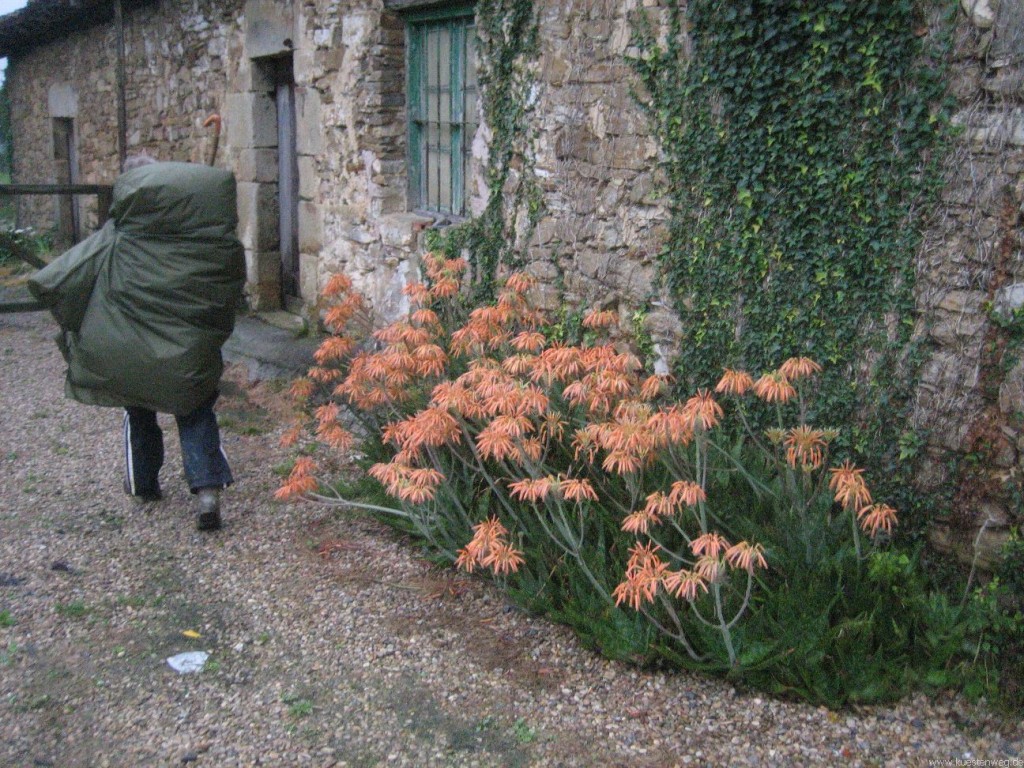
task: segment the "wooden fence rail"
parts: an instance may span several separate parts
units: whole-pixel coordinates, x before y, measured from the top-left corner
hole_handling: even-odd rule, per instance
[[[96,195],[99,224],[103,225],[108,217],[113,197],[113,186],[96,184],[0,184],[0,196],[41,195]],[[0,314],[15,312],[34,311],[46,309],[36,301],[19,301],[0,302]],[[33,254],[19,252],[14,254],[37,269],[46,266],[44,262]]]

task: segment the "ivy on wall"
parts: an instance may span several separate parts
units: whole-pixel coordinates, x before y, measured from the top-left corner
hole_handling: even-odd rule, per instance
[[[690,0],[685,13],[672,3],[668,41],[658,46],[648,26],[637,25],[640,55],[633,62],[649,94],[648,108],[663,143],[673,217],[669,242],[661,257],[661,269],[685,328],[677,370],[688,387],[716,381],[724,364],[760,372],[787,356],[806,355],[821,361],[832,374],[822,384],[827,411],[816,418],[820,423],[854,423],[858,452],[877,451],[881,428],[892,427],[911,392],[912,366],[905,365],[914,323],[913,283],[922,222],[939,179],[934,155],[945,126],[941,56],[927,50],[922,4],[913,0]],[[884,438],[894,457],[897,433]]]
[[[490,132],[486,176],[489,194],[485,210],[479,215],[438,235],[429,245],[453,256],[467,255],[473,268],[475,301],[492,298],[499,265],[514,269],[524,266],[523,244],[540,218],[541,194],[535,182],[530,154],[527,148],[532,132],[530,115],[535,98],[536,83],[530,67],[539,54],[539,28],[536,10],[531,0],[479,0],[476,9],[476,22],[479,38],[478,69],[484,121]]]

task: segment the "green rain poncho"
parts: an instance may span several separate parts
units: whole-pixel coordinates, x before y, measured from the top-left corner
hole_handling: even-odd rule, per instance
[[[115,183],[111,216],[102,228],[35,274],[28,283],[32,294],[51,311],[62,329],[58,342],[67,362],[66,395],[82,403],[105,406],[137,406],[180,415],[192,412],[215,394],[222,371],[221,347],[232,331],[245,276],[243,249],[235,234],[237,224],[235,179],[229,172],[200,165],[181,163],[155,163],[122,174]]]

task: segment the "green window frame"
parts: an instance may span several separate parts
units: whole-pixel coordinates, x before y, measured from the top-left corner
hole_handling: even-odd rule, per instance
[[[477,96],[476,50],[477,42],[473,5],[458,4],[452,7],[406,14],[407,34],[409,184],[410,207],[414,210],[460,217],[467,216],[470,191],[466,176],[470,165],[473,139],[479,124]]]

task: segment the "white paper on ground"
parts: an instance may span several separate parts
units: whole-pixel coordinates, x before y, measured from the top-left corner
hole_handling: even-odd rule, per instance
[[[210,654],[204,651],[194,651],[179,654],[166,659],[167,663],[176,671],[181,674],[188,674],[200,671],[204,666]]]

